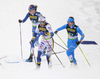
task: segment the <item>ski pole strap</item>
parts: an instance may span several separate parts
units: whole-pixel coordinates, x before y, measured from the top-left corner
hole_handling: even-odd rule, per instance
[[[56,34],[66,47],[67,47],[67,46],[64,42],[60,37],[58,34]]]

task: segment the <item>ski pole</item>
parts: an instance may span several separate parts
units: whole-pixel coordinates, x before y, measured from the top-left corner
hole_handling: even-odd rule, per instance
[[[84,57],[89,65],[90,66],[91,66],[83,52],[81,48],[79,47],[81,46],[78,46]],[[56,34],[59,38],[64,44],[66,46],[67,48],[67,46],[63,41],[58,34]]]
[[[20,40],[21,52],[21,59],[23,59],[23,55],[22,48],[22,39],[21,28],[21,23],[19,23],[20,29]]]
[[[36,61],[34,51],[33,47],[31,47],[32,49],[35,62],[36,65]]]
[[[43,36],[46,41],[54,53],[59,61],[63,67],[65,67],[62,63],[59,58],[56,54],[51,46],[48,42],[46,38]]]
[[[66,47],[67,47],[67,46],[64,42],[60,37],[58,34],[56,34]]]
[[[54,41],[54,43],[66,50],[68,50],[62,46]]]
[[[56,52],[51,54],[54,55],[56,53],[57,54],[62,53],[67,51],[59,51],[61,52]],[[43,55],[44,56],[47,54]]]
[[[90,66],[91,66],[85,55],[80,47],[81,46],[78,46],[83,55],[85,59],[89,65]]]

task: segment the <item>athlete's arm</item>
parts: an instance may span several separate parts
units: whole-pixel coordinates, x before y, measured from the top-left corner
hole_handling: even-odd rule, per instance
[[[81,35],[80,42],[84,39],[85,36],[81,29],[78,27],[76,28],[78,29],[76,29],[79,34]]]
[[[52,29],[50,25],[48,24],[46,27],[46,28],[49,32],[45,34],[52,37],[54,34]]]
[[[25,17],[22,21],[23,23],[27,20],[29,16],[29,12],[28,12]]]
[[[67,25],[66,23],[65,25],[64,25],[57,29],[57,31],[62,31],[60,30],[66,29]]]

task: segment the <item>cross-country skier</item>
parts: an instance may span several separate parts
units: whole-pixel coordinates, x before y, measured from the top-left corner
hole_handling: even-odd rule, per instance
[[[32,20],[32,35],[34,35],[34,32],[38,24],[38,18],[43,15],[39,12],[37,12],[37,6],[35,5],[30,5],[28,9],[29,11],[26,15],[24,19],[22,20],[19,19],[19,23],[24,23],[29,17],[31,22]],[[32,61],[33,57],[33,51],[31,46],[30,52],[30,56],[29,57],[26,61],[28,62],[32,62],[33,60]],[[33,37],[31,41],[32,43],[33,39]],[[38,45],[38,41],[36,41],[37,43]]]
[[[47,53],[46,56],[48,64],[49,65],[51,66],[52,65],[51,58],[52,51],[54,43],[53,40],[53,38],[52,38],[54,34],[49,23],[46,22],[46,18],[43,16],[42,15],[39,19],[39,24],[34,33],[34,40],[36,36],[36,39],[38,35],[42,35],[42,38],[38,48],[38,52],[37,61],[37,66],[41,67],[40,66],[41,62],[41,56],[45,49],[46,49]]]
[[[57,34],[58,32],[59,31],[60,31],[64,29],[66,29],[68,34],[68,39],[67,43],[68,51],[67,49],[66,53],[71,63],[75,63],[73,64],[77,65],[77,62],[74,55],[74,51],[84,38],[84,34],[83,33],[79,27],[80,26],[75,25],[75,22],[73,17],[69,17],[67,22],[68,23],[59,28],[53,33]],[[78,40],[78,32],[81,36],[80,40]]]

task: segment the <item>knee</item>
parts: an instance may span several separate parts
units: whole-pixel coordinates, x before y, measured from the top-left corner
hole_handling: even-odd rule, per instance
[[[42,53],[41,51],[38,51],[38,55],[37,58],[41,58],[40,57]]]
[[[38,49],[38,52],[43,52],[43,50],[40,46]]]

